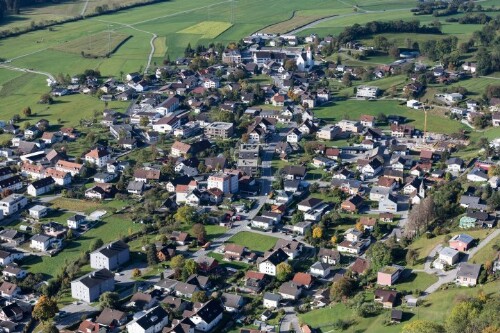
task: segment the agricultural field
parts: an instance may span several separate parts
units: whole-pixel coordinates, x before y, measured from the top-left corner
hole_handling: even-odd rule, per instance
[[[58,45],[53,49],[60,51],[82,55],[84,54],[88,57],[105,57],[115,52],[124,42],[132,36],[110,30],[109,31],[105,31],[83,37],[64,43]]]
[[[204,21],[199,23],[182,30],[178,31],[178,33],[187,34],[202,35],[202,38],[210,39],[214,39],[232,26],[232,24],[228,22],[208,21]]]
[[[227,243],[232,243],[240,245],[248,248],[253,251],[265,252],[274,247],[275,243],[276,245],[277,238],[270,236],[265,235],[251,232],[243,231],[245,232],[240,232],[235,235],[228,240]]]

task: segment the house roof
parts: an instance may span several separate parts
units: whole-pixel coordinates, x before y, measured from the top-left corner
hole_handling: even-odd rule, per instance
[[[271,262],[275,266],[284,261],[288,260],[288,255],[280,248],[278,248],[278,249],[269,254],[267,257],[265,257],[263,261],[267,261]]]
[[[157,306],[147,311],[144,315],[139,318],[135,320],[136,323],[145,330],[146,330],[151,327],[156,325],[160,322],[166,317],[168,317],[168,313],[160,306]]]
[[[178,150],[183,153],[187,153],[190,151],[191,147],[191,145],[179,141],[175,141],[171,148],[174,149]]]
[[[96,323],[97,323],[104,326],[108,326],[112,325],[115,321],[119,321],[123,319],[126,315],[124,312],[108,308],[104,308],[100,314],[96,319]]]
[[[362,274],[368,269],[369,265],[368,261],[364,259],[360,258],[357,258],[351,268],[352,271],[357,273],[358,274]]]
[[[197,312],[196,310],[195,316],[199,316],[201,319],[207,323],[211,323],[214,320],[221,314],[222,314],[224,309],[219,301],[215,300],[212,299],[204,304]]]
[[[481,269],[481,265],[477,264],[464,263],[460,263],[458,266],[457,277],[460,277],[472,279],[477,279],[479,275]]]
[[[89,157],[94,159],[98,159],[103,157],[106,156],[110,155],[107,149],[101,148],[95,148],[85,155],[85,157]]]
[[[319,257],[327,256],[328,257],[333,258],[338,261],[339,259],[340,261],[340,252],[334,249],[320,248],[318,254]]]
[[[363,216],[361,216],[359,221],[362,225],[369,226],[375,226],[377,219],[373,217]]]
[[[300,286],[291,281],[290,281],[283,283],[279,288],[279,292],[280,294],[291,295],[295,296],[300,290],[301,288]]]
[[[397,291],[389,290],[378,289],[374,292],[376,298],[381,299],[382,302],[389,302],[394,303],[397,297],[398,293]]]
[[[313,280],[313,276],[307,273],[299,272],[298,273],[297,272],[292,280],[292,282],[299,286],[309,286],[312,284]]]
[[[221,297],[222,303],[223,301],[224,306],[234,308],[239,308],[241,304],[243,301],[243,297],[240,295],[228,293],[223,293]]]
[[[141,168],[134,171],[134,177],[137,178],[152,180],[159,180],[160,178],[160,170],[153,169],[147,168],[149,169]]]
[[[460,234],[456,235],[450,239],[450,242],[456,241],[461,242],[468,244],[472,243],[474,240],[474,238],[469,235],[465,234]]]
[[[230,244],[226,244],[224,248],[224,251],[227,252],[236,253],[240,255],[241,255],[244,253],[245,249],[245,247],[237,244],[232,244],[232,243]]]
[[[90,289],[103,283],[111,279],[114,279],[114,274],[109,271],[110,270],[105,269],[101,269],[92,272],[89,274],[83,276],[73,281],[72,282],[72,283],[76,282],[80,282],[86,286]]]
[[[13,295],[18,287],[17,285],[6,281],[2,283],[2,284],[0,287],[0,292],[3,294],[9,295]]]

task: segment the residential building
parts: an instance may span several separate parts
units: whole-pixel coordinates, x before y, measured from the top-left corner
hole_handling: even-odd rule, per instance
[[[223,315],[224,308],[220,302],[220,301],[213,299],[203,304],[200,308],[195,308],[193,314],[189,318],[195,325],[197,330],[204,332],[208,332],[212,330],[221,320]]]
[[[29,215],[34,218],[37,219],[39,219],[45,217],[48,213],[49,209],[47,207],[40,205],[35,205],[29,209]]]
[[[258,265],[259,267],[259,272],[273,276],[276,276],[277,267],[279,263],[285,262],[290,258],[280,247],[278,249],[272,252],[262,259]]]
[[[3,216],[6,216],[14,214],[22,210],[27,204],[27,198],[22,195],[18,194],[11,194],[11,195],[5,198],[0,200],[0,208],[3,212]]]
[[[404,269],[403,267],[402,267],[394,265],[390,266],[385,266],[382,270],[378,271],[377,276],[377,284],[383,286],[392,286],[398,280],[402,273]]]
[[[439,252],[439,257],[435,260],[433,264],[434,268],[440,269],[444,269],[447,266],[453,266],[459,259],[460,255],[459,251],[456,250],[449,247],[443,247]]]
[[[71,292],[72,298],[87,302],[92,302],[98,299],[102,293],[109,291],[113,291],[115,286],[114,275],[109,270],[105,269],[101,269],[92,272],[81,277],[71,282]]]
[[[462,286],[474,286],[477,284],[481,268],[481,265],[477,264],[472,264],[463,262],[458,265],[458,269],[456,275],[456,284]]]
[[[326,125],[322,127],[321,127],[316,134],[317,139],[328,140],[333,140],[342,132],[341,128],[335,125]]]
[[[146,311],[142,313],[138,313],[139,316],[127,324],[127,333],[157,333],[162,332],[163,328],[167,326],[169,318],[168,313],[160,306],[158,306]]]
[[[50,248],[52,239],[50,236],[39,234],[32,236],[31,241],[30,248],[43,252],[47,251]]]
[[[268,292],[267,292],[264,294],[263,303],[264,308],[271,309],[277,309],[282,298],[283,297],[279,294],[276,294]]]
[[[55,182],[53,178],[51,177],[46,177],[33,182],[33,183],[28,186],[27,190],[27,194],[34,197],[45,194],[51,191],[54,187]]]
[[[466,234],[459,234],[452,237],[449,241],[449,247],[456,250],[463,252],[467,251],[472,245],[474,241],[474,238]]]
[[[120,240],[108,244],[90,253],[90,264],[91,268],[98,269],[105,268],[109,270],[114,270],[129,261],[130,255],[129,246],[124,242]]]
[[[220,190],[225,194],[230,194],[237,193],[239,185],[238,180],[238,175],[233,173],[220,173],[213,175],[209,176],[207,182],[207,188],[209,189],[216,188]]]
[[[374,86],[359,86],[357,87],[356,96],[358,98],[367,98],[371,99],[373,98],[377,98],[380,92],[379,88]]]
[[[107,163],[111,160],[111,153],[108,152],[106,148],[99,147],[92,150],[88,153],[85,156],[85,160],[89,163],[94,165],[99,168],[105,167]]]
[[[233,125],[232,123],[222,122],[214,122],[209,124],[209,125],[205,127],[204,132],[207,137],[214,138],[219,138],[226,139],[232,137],[233,133]]]
[[[71,176],[74,176],[79,174],[83,171],[84,167],[83,164],[75,163],[67,161],[61,160],[60,160],[56,163],[55,167],[57,171],[67,172],[71,174]]]
[[[69,229],[79,229],[85,221],[86,219],[86,217],[82,215],[76,214],[67,219],[67,225]]]

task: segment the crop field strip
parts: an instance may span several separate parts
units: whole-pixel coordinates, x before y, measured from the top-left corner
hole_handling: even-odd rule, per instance
[[[187,34],[202,35],[202,38],[213,39],[217,37],[232,26],[232,24],[228,22],[214,21],[203,21],[199,23],[179,31],[176,33]]]
[[[83,53],[89,56],[100,57],[104,57],[115,52],[119,47],[132,36],[114,31],[103,32],[82,37],[76,39],[59,45],[53,48],[56,50],[81,55]]]

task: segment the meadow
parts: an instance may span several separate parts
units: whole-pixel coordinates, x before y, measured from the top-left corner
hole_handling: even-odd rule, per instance
[[[203,21],[199,23],[179,31],[177,32],[183,34],[189,34],[202,35],[202,38],[211,39],[215,38],[228,29],[233,25],[229,22],[207,21]]]
[[[424,126],[424,120],[425,116],[423,111],[411,109],[401,105],[399,101],[385,100],[370,101],[360,100],[348,100],[346,101],[330,103],[326,106],[315,108],[314,113],[317,117],[322,119],[330,123],[348,118],[352,120],[357,119],[364,114],[376,116],[382,113],[386,115],[399,115],[408,118],[407,123],[414,126],[418,129],[423,130]],[[465,128],[463,124],[451,119],[431,110],[427,120],[427,127],[428,131],[448,134],[456,132],[460,129]]]
[[[360,317],[354,314],[352,309],[347,308],[345,304],[339,303],[320,309],[311,311],[307,313],[299,315],[299,320],[316,328],[319,328],[321,333],[330,332],[335,332],[338,330],[333,330],[333,323],[340,319],[347,320],[352,319],[354,324],[350,327],[342,331],[348,333],[360,332],[371,333],[394,333],[401,332],[402,326],[405,322],[420,319],[424,319],[442,323],[448,315],[453,306],[461,299],[465,296],[476,296],[481,289],[488,295],[499,295],[500,285],[500,281],[495,281],[479,287],[473,288],[465,288],[451,287],[444,291],[438,291],[426,297],[423,305],[413,309],[405,308],[401,308],[404,312],[404,320],[402,324],[396,325],[387,325],[383,323],[390,318],[390,310],[384,310],[378,316],[365,318]],[[371,300],[370,295],[367,295],[366,300]]]
[[[111,31],[104,31],[75,39],[58,45],[53,49],[60,51],[77,54],[78,55],[84,54],[88,57],[105,57],[115,52],[119,46],[132,36],[129,35],[109,30]]]
[[[230,238],[226,243],[232,243],[237,244],[241,246],[247,247],[249,249],[253,251],[258,251],[263,253],[274,247],[275,243],[276,245],[277,238],[270,236],[265,235],[251,232],[244,231],[238,233]]]

